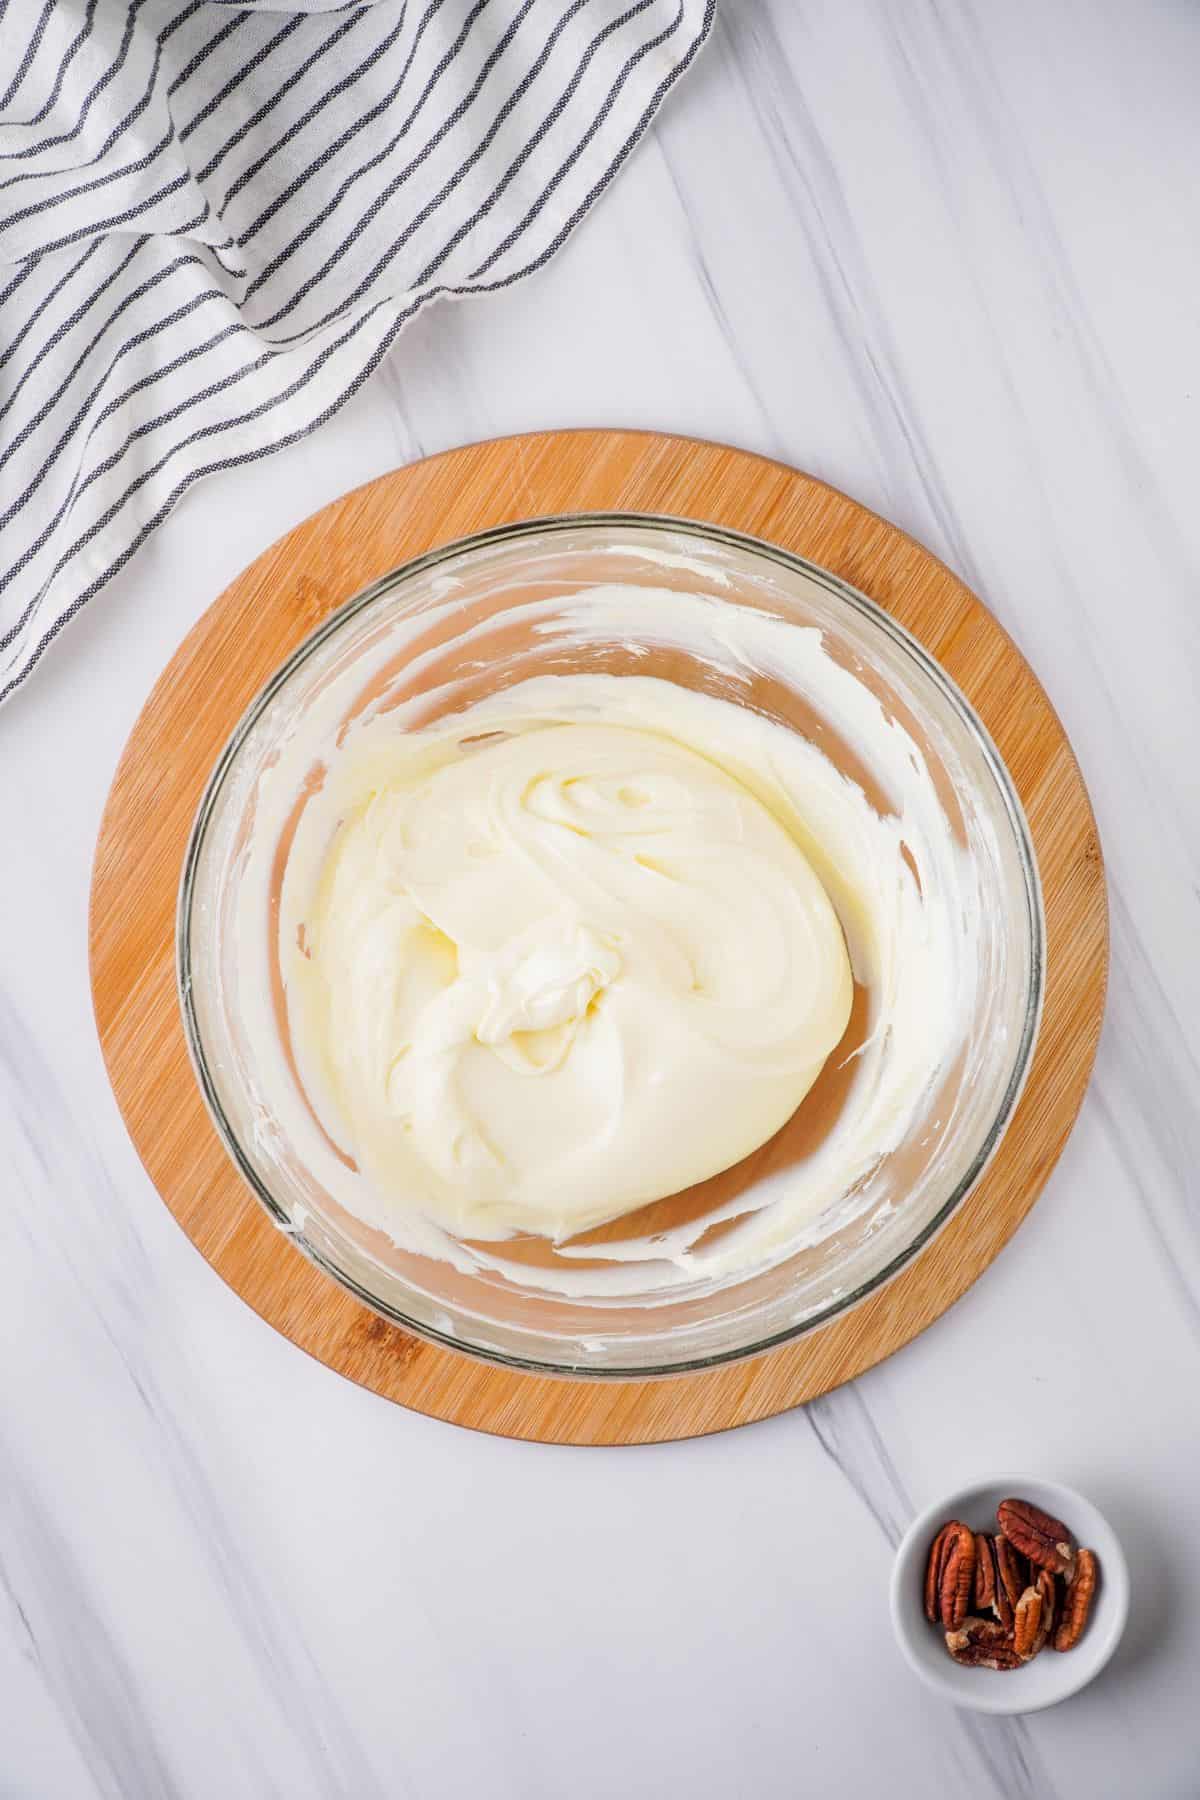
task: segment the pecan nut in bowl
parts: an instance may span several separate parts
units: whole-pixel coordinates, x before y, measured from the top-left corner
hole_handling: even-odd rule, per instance
[[[993,1541],[985,1534],[978,1532],[975,1536],[976,1555],[974,1604],[977,1612],[995,1611],[996,1597],[996,1567]]]
[[[975,1540],[970,1528],[958,1521],[952,1521],[942,1550],[938,1571],[938,1606],[941,1623],[950,1631],[959,1627],[967,1613],[974,1587],[975,1559]]]
[[[1073,1554],[1070,1531],[1063,1523],[1028,1501],[1009,1497],[997,1507],[997,1523],[1003,1536],[1032,1563],[1070,1577],[1073,1569]]]
[[[1088,1622],[1097,1585],[1098,1573],[1097,1558],[1092,1550],[1083,1548],[1078,1551],[1074,1572],[1067,1586],[1062,1608],[1062,1619],[1054,1637],[1055,1651],[1064,1652],[1074,1649],[1082,1637]]]
[[[1007,1539],[1002,1537],[993,1540],[993,1549],[997,1565],[996,1606],[997,1614],[1011,1631],[1016,1606],[1026,1586],[1025,1573],[1018,1554]]]

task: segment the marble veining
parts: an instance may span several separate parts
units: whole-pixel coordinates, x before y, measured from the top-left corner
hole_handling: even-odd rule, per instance
[[[710,45],[620,178],[555,262],[518,290],[424,313],[377,376],[323,432],[258,467],[205,484],[60,640],[0,723],[0,1385],[0,1794],[26,1800],[234,1796],[577,1797],[867,1795],[970,1791],[1020,1800],[1194,1800],[1200,1763],[1200,1554],[1189,1525],[1200,1477],[1200,957],[1200,632],[1194,293],[1200,285],[1194,88],[1200,13],[1173,0],[1013,1],[725,0]],[[501,432],[574,423],[644,425],[737,442],[810,468],[911,529],[979,590],[1033,662],[1072,736],[1095,804],[1111,885],[1113,949],[1109,1012],[1092,1089],[1060,1166],[1018,1237],[959,1305],[892,1361],[806,1410],[721,1438],[631,1452],[544,1450],[456,1432],[354,1390],[280,1340],[222,1286],[159,1204],[121,1128],[95,1041],[86,978],[86,909],[92,847],[117,755],[155,676],[208,601],[277,534],[339,492],[415,456]],[[1005,1722],[951,1713],[916,1685],[891,1642],[886,1590],[893,1546],[914,1510],[970,1476],[1024,1466],[1084,1487],[1121,1530],[1139,1575],[1127,1641],[1097,1684],[1055,1712]]]
[[[805,1409],[805,1416],[824,1452],[844,1477],[891,1547],[895,1551],[915,1510],[863,1395],[859,1383],[820,1398]],[[964,1784],[979,1792],[983,1781],[999,1800],[1054,1800],[1055,1789],[1022,1718],[990,1718],[950,1708],[948,1746]]]

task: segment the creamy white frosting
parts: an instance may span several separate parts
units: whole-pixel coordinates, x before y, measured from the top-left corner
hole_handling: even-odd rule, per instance
[[[802,1101],[848,1023],[854,988],[842,930],[825,891],[793,837],[737,779],[681,741],[627,724],[545,723],[536,715],[506,718],[505,735],[463,745],[462,725],[409,736],[382,721],[335,761],[322,795],[309,806],[289,857],[281,931],[292,1040],[301,1073],[328,1130],[380,1190],[467,1239],[500,1239],[522,1230],[561,1240],[725,1170],[773,1135]],[[590,698],[567,680],[559,709]]]
[[[297,721],[257,789],[255,823],[239,893],[238,1000],[264,1108],[333,1199],[410,1250],[570,1295],[610,1297],[741,1277],[820,1235],[906,1132],[962,1047],[979,977],[979,888],[971,848],[958,840],[918,744],[863,680],[829,656],[818,630],[692,593],[618,586],[529,603],[523,618],[558,643],[653,642],[720,669],[728,699],[641,675],[544,674],[474,700],[423,727],[431,697],[354,707],[372,672],[370,656],[338,674]],[[846,1025],[854,982],[870,996],[870,1019],[836,1123],[802,1161],[740,1192],[725,1206],[660,1232],[592,1248],[563,1239],[733,1164],[771,1136],[801,1102]],[[882,806],[810,739],[734,699],[737,681],[766,672],[800,695],[887,791]],[[502,1240],[525,1231],[558,1243],[551,1267],[516,1268]],[[308,784],[286,860],[273,942],[266,930],[279,851]],[[279,958],[295,1069],[281,1044],[268,966]],[[372,653],[379,668],[403,647],[403,626]],[[455,647],[469,661],[471,631]]]

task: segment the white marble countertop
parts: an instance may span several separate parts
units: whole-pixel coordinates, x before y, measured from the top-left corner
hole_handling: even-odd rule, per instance
[[[514,292],[425,313],[371,384],[315,439],[191,494],[149,547],[68,632],[0,720],[0,1341],[0,1793],[6,1796],[500,1797],[933,1795],[1191,1800],[1200,1792],[1200,1537],[1200,956],[1200,511],[1197,507],[1197,9],[1178,0],[1009,1],[726,0],[713,43],[621,178],[554,265]],[[639,1451],[557,1451],[477,1437],[399,1410],[343,1382],[274,1335],[211,1273],[160,1204],[123,1132],[94,1040],[85,957],[91,849],[117,754],[152,681],[207,602],[270,540],[331,496],[398,463],[478,436],[567,424],[637,424],[726,439],[806,466],[912,530],[976,586],[1032,659],[1072,734],[1097,810],[1112,888],[1113,956],[1109,1011],[1094,1082],[1069,1148],[1027,1224],[970,1295],[901,1355],[810,1408],[721,1438]],[[1039,1470],[1085,1488],[1123,1532],[1134,1570],[1134,1616],[1118,1659],[1089,1691],[1051,1713],[1009,1722],[953,1713],[916,1686],[890,1638],[885,1590],[894,1543],[916,1507],[989,1468]]]

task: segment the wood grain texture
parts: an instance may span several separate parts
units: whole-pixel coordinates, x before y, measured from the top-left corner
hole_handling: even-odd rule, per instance
[[[153,690],[119,763],[98,839],[89,916],[92,982],[97,1025],[110,1078],[133,1142],[165,1202],[212,1266],[263,1318],[331,1368],[401,1404],[446,1420],[502,1435],[569,1444],[638,1443],[698,1435],[772,1415],[858,1375],[909,1341],[958,1299],[1007,1242],[1037,1197],[1067,1138],[1090,1075],[1102,1018],[1108,961],[1108,919],[1102,860],[1089,800],[1064,731],[1034,674],[989,612],[942,563],[898,529],[814,478],[758,456],[705,442],[639,432],[579,431],[534,434],[465,447],[394,472],[331,503],[272,546],[219,598],[189,635]],[[178,881],[190,825],[209,771],[237,719],[278,664],[335,605],[414,555],[487,526],[564,511],[658,512],[735,527],[800,553],[857,586],[915,633],[972,700],[1005,758],[1026,808],[1043,878],[1047,931],[1046,1009],[1032,1070],[1013,1122],[984,1177],[936,1239],[895,1280],[835,1322],[777,1351],[704,1374],[637,1382],[558,1380],[503,1371],[411,1336],[372,1314],[313,1266],[276,1229],[228,1160],[206,1113],[187,1058],[174,985],[174,922]]]

